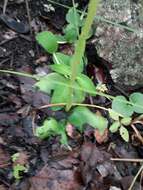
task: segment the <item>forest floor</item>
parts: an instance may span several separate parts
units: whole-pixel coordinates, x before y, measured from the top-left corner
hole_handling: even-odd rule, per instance
[[[141,165],[141,162],[130,162],[129,160],[143,158],[143,145],[136,139],[133,131],[130,131],[130,142],[127,143],[123,141],[119,134],[108,134],[105,139],[100,142],[95,139],[94,132],[90,126],[86,126],[84,133],[81,134],[76,131],[74,136],[69,137],[70,150],[60,145],[58,137],[53,137],[47,140],[40,140],[34,136],[33,131],[35,126],[39,126],[47,116],[55,114],[49,109],[38,110],[38,108],[49,103],[50,97],[43,93],[33,91],[34,80],[29,78],[0,73],[0,190],[127,190],[132,182]],[[60,33],[62,27],[65,22],[64,17],[57,12],[51,16],[45,17],[39,7],[33,1],[30,5],[30,9],[32,33],[24,34],[17,33],[2,22],[0,24],[0,69],[6,69],[23,72],[34,73],[47,72],[48,68],[47,66],[51,58],[37,43],[34,36],[37,32],[49,29],[58,33]],[[117,94],[119,95],[122,93],[116,89],[107,71],[103,66],[106,62],[93,53],[94,49],[87,47],[87,59],[92,53],[93,59],[98,59],[97,64],[93,62],[86,68],[89,75],[94,75],[95,81],[97,76],[104,78],[109,89],[109,94],[113,95]],[[28,17],[25,2],[18,4],[12,1],[8,5],[6,12],[10,17],[19,19],[23,23],[28,23]],[[14,163],[12,161],[12,157],[15,153],[19,153],[19,158],[18,163],[25,164],[27,168],[27,172],[23,173],[21,179],[17,181],[13,176]],[[133,189],[138,190],[143,189],[142,177],[136,181]],[[96,102],[100,105],[105,105],[109,103],[102,97],[97,97]],[[130,159],[127,161],[115,161],[111,158],[115,158]],[[63,113],[59,110],[56,114],[57,119],[62,117]],[[70,47],[63,45],[63,51],[70,51]],[[0,1],[0,13],[2,13],[3,4]],[[60,8],[59,12],[65,12],[64,8]],[[98,68],[100,72],[96,73],[94,68]]]

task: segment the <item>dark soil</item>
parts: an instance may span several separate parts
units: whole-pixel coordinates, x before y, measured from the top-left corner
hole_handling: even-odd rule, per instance
[[[35,127],[40,125],[46,117],[53,115],[59,119],[65,117],[65,113],[61,112],[54,113],[49,109],[39,110],[38,108],[49,103],[50,98],[48,95],[35,91],[32,87],[35,81],[32,79],[5,74],[0,73],[0,190],[127,190],[131,183],[140,166],[140,163],[122,162],[117,162],[111,161],[111,158],[143,158],[143,146],[134,137],[133,131],[130,131],[131,139],[129,143],[125,143],[118,134],[106,134],[106,138],[100,142],[94,138],[94,130],[87,125],[84,134],[80,134],[76,130],[73,138],[69,137],[69,144],[72,148],[72,151],[60,145],[58,137],[53,137],[47,140],[41,141],[34,136]],[[35,33],[48,29],[60,33],[62,28],[65,23],[64,17],[67,10],[61,7],[55,7],[56,12],[51,14],[45,12],[42,6],[47,0],[35,0],[29,2],[31,18],[32,33],[22,34],[15,32],[2,23],[0,23],[0,69],[6,69],[30,73],[49,72],[47,66],[51,57],[38,46],[35,40]],[[110,64],[98,57],[94,48],[89,41],[86,51],[89,63],[85,71],[96,83],[100,81],[106,83],[110,94],[114,95],[119,94],[125,94],[118,89],[117,90],[110,77],[109,72]],[[28,24],[28,19],[25,2],[19,3],[15,1],[10,1],[6,10],[6,14],[13,18],[18,19],[23,23]],[[23,163],[27,166],[28,170],[19,181],[15,180],[12,173],[13,167],[11,156],[18,151],[20,154],[19,163]],[[98,96],[93,102],[106,106],[110,105],[110,102]],[[136,190],[143,189],[142,184],[138,179],[134,188]],[[79,1],[81,9],[85,7],[88,1]],[[2,13],[3,1],[0,1],[0,13]],[[61,0],[56,2],[67,3],[67,1]],[[109,116],[103,112],[103,113],[107,117]]]

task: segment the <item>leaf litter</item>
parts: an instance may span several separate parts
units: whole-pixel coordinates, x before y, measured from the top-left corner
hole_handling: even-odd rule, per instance
[[[1,75],[0,78],[0,189],[5,190],[13,189],[28,190],[84,190],[127,190],[132,181],[133,177],[138,170],[140,164],[124,163],[125,162],[117,163],[110,160],[111,157],[131,158],[142,158],[142,146],[138,147],[136,143],[128,145],[122,142],[119,135],[111,136],[106,129],[102,136],[97,130],[92,130],[87,124],[84,131],[83,136],[69,123],[66,128],[69,138],[69,143],[72,148],[71,152],[58,144],[59,137],[53,137],[48,140],[41,141],[33,135],[33,127],[41,126],[41,121],[54,113],[50,110],[39,110],[36,108],[49,103],[49,96],[35,91],[32,87],[34,83],[33,79],[6,75]],[[35,45],[29,34],[24,36],[18,35],[3,25],[0,25],[0,39],[3,43],[0,46],[2,53],[0,56],[0,67],[15,69],[21,71],[27,70],[29,72],[34,71],[40,66],[46,74],[47,72],[47,63],[51,58]],[[91,64],[87,66],[88,75],[92,76],[95,82],[107,83],[109,91],[114,94],[120,93],[113,88],[107,68],[107,62],[95,55],[93,50],[87,48],[87,54],[91,53],[88,57]],[[23,178],[19,182],[15,182],[12,175],[12,160],[11,155],[19,151],[21,155],[18,162],[28,165],[28,172],[23,174]],[[14,1],[8,6],[8,10],[13,18],[17,13],[21,20],[26,19],[26,12],[23,3],[17,5]],[[40,26],[47,28],[47,22],[46,18],[41,19],[39,15],[34,18],[33,10],[31,8],[32,20],[38,33]],[[65,21],[57,19],[51,27],[58,26],[53,30],[59,30]],[[68,47],[64,45],[61,47],[63,52],[73,52],[72,47]],[[138,181],[135,186],[135,190],[139,189],[140,184]],[[106,103],[104,99],[98,98],[99,103]],[[60,111],[56,117],[65,117]],[[53,15],[48,21],[53,24]],[[5,35],[11,36],[10,39],[5,39]],[[33,111],[36,111],[36,118],[33,117]],[[31,6],[36,6],[33,2],[31,2]],[[92,60],[97,60],[97,62],[92,62]],[[34,54],[30,53],[33,49]]]

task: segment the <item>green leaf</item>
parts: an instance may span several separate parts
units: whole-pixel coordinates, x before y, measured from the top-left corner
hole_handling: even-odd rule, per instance
[[[120,122],[119,121],[115,121],[110,127],[109,130],[113,133],[117,132],[120,126]]]
[[[66,81],[65,80],[65,84],[67,84],[67,86],[65,85],[66,86],[58,85],[56,86],[53,93],[51,101],[51,103],[55,103],[53,104],[58,103],[67,103],[69,94],[69,90],[68,83],[70,82]]]
[[[121,123],[126,126],[130,125],[130,124],[132,120],[132,118],[130,117],[126,117],[122,119],[121,118]]]
[[[55,35],[53,33],[46,31],[39,33],[36,35],[36,39],[39,44],[49,53],[53,53],[57,51],[58,47],[57,39]]]
[[[20,173],[22,172],[26,172],[27,170],[27,168],[25,166],[18,164],[14,166],[13,169],[13,176],[16,177],[14,178],[18,180],[21,179]]]
[[[66,38],[65,40],[65,36],[60,35],[56,35],[55,33],[56,40],[58,44],[63,44],[67,43]]]
[[[134,92],[136,93],[132,93],[130,96],[130,101],[134,103],[135,104],[137,105],[133,105],[133,108],[136,113],[143,113],[143,94],[138,92]],[[140,106],[137,106],[138,105]]]
[[[84,107],[80,107],[80,106],[74,109],[72,113],[69,117],[69,119],[68,117],[70,123],[74,125],[81,131],[82,131],[83,127],[84,124],[88,124],[93,127],[98,129],[100,132],[101,133],[103,134],[105,129],[107,128],[108,122],[104,117],[97,115],[91,112],[88,108]]]
[[[71,24],[67,25],[65,29],[64,28],[65,39],[70,43],[72,43],[76,41],[78,36],[77,33],[77,31],[75,27],[72,26],[74,25],[69,25]]]
[[[114,120],[117,120],[118,122],[119,118],[119,114],[113,110],[111,109],[109,109],[109,113],[110,117]]]
[[[44,139],[49,137],[50,136],[54,133],[54,134],[58,132],[57,128],[58,130],[58,124],[56,120],[52,118],[48,119],[50,120],[45,120],[42,126],[37,128],[36,131],[36,136],[40,138],[40,139]]]
[[[53,57],[53,62],[56,64],[61,64],[70,65],[70,61],[71,57],[62,53],[58,52],[54,54]]]
[[[63,82],[65,81],[65,78],[62,76],[56,73],[51,73],[47,75],[40,78],[40,79],[34,86],[39,88],[40,91],[50,94],[51,93],[51,89],[52,90],[58,85],[54,82],[56,81]]]
[[[83,74],[80,74],[76,79],[80,86],[83,90],[84,92],[86,88],[86,92],[89,91],[89,94],[93,94],[92,95],[94,94],[90,93],[90,91],[96,91],[96,87],[95,86],[90,78]]]
[[[60,84],[55,87],[51,102],[52,103],[67,103],[69,98],[70,84],[70,79],[69,81],[68,79],[64,81],[64,83],[65,85]],[[78,91],[79,85],[75,82],[74,86],[75,88],[74,90],[73,88],[74,95],[73,93],[73,98],[72,102],[81,103],[83,100],[84,102],[85,94],[83,91],[79,90]]]
[[[61,124],[57,122],[54,118],[50,118],[50,119],[44,121],[43,126],[40,127],[36,129],[36,136],[42,139],[45,139],[52,136],[59,135],[61,136],[61,140],[60,140],[62,144],[67,144],[67,137],[65,127]]]
[[[66,145],[68,145],[68,138],[67,137],[65,125],[64,125],[61,123],[59,123],[59,129],[60,127],[59,134],[61,135],[61,139],[60,140],[61,144]]]
[[[118,96],[116,97],[115,97],[112,103],[112,109],[116,111],[118,113],[125,117],[130,117],[133,113],[133,106],[129,105],[126,101],[127,101],[125,97],[123,96]]]
[[[14,162],[19,158],[20,154],[21,153],[16,153],[11,156],[13,162]]]
[[[84,91],[78,90],[81,88],[77,82],[74,83],[73,96],[73,102],[78,103],[79,103],[83,102],[85,98],[85,94]]]
[[[71,76],[69,75],[71,75],[71,70],[70,66],[63,64],[54,64],[49,66],[51,67],[50,68],[54,71],[60,74],[65,75]]]
[[[125,127],[121,126],[119,130],[120,132],[121,137],[125,140],[123,141],[129,142],[129,135],[128,131]]]
[[[71,7],[66,15],[66,21],[75,27],[75,28],[81,26],[82,24],[82,20],[80,19],[80,15],[77,11],[76,8],[72,7],[72,9]]]

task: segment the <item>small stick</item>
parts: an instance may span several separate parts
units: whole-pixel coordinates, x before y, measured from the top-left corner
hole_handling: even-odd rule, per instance
[[[114,161],[118,161],[121,162],[119,161],[128,162],[143,162],[143,159],[137,159],[123,158],[111,158],[110,160]]]
[[[4,16],[5,15],[8,2],[8,0],[4,0],[3,11]]]
[[[131,126],[135,132],[137,137],[140,141],[143,145],[143,138],[137,129],[134,124],[131,124]]]
[[[129,188],[128,189],[128,190],[132,190],[133,187],[138,177],[142,171],[143,169],[143,164],[138,171],[131,184]]]
[[[29,5],[28,0],[25,0],[26,8],[28,19],[30,30],[31,36],[32,34],[31,22],[31,18]]]

